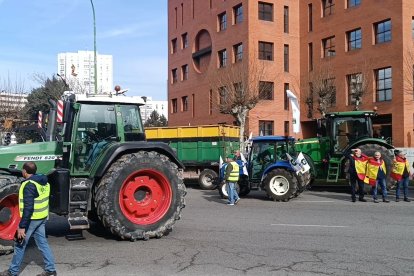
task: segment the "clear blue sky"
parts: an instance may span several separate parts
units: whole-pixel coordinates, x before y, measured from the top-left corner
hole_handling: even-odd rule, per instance
[[[80,50],[93,50],[93,20],[90,0],[0,0],[0,80],[4,80],[9,76],[14,83],[22,79],[27,90],[40,85],[32,79],[34,74],[41,74],[50,77],[57,72],[57,53],[62,52],[76,52]],[[113,56],[114,70],[114,85],[119,84],[123,88],[129,88],[128,95],[152,96],[154,100],[167,100],[167,0],[144,1],[140,0],[94,0],[97,29],[97,54],[108,54]]]

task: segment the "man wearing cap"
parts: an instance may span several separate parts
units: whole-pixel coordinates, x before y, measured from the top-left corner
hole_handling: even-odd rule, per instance
[[[356,189],[358,186],[359,201],[366,202],[364,198],[364,182],[366,171],[366,167],[368,159],[368,156],[364,155],[359,148],[355,148],[357,149],[352,149],[352,154],[349,155],[349,170],[348,170],[351,189],[351,196],[352,202],[356,202]]]
[[[235,186],[239,179],[239,165],[234,161],[235,157],[235,155],[233,154],[229,154],[226,159],[227,164],[225,172],[225,180],[227,184],[228,197],[228,201],[229,199],[228,205],[232,206],[235,204],[237,204],[240,199],[236,190]]]
[[[410,173],[410,165],[408,161],[405,156],[405,153],[399,150],[394,150],[395,158],[392,164],[392,168],[391,177],[397,181],[396,194],[396,202],[399,202],[400,194],[400,187],[403,187],[404,201],[409,202],[411,201],[408,198],[408,188]]]

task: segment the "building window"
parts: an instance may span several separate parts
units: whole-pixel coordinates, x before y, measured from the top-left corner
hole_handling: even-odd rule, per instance
[[[222,105],[226,103],[227,94],[227,90],[226,87],[221,87],[218,89],[219,97],[219,104]]]
[[[171,107],[172,113],[177,113],[178,110],[177,99],[172,99],[171,103]]]
[[[260,135],[273,135],[274,123],[273,121],[265,121],[259,120],[259,131]]]
[[[284,96],[284,110],[289,110],[289,98],[287,96],[287,90],[289,90],[289,83],[284,83],[284,94],[283,92]]]
[[[284,6],[284,33],[289,33],[289,8],[288,6]]]
[[[234,7],[233,8],[234,20],[234,24],[237,24],[242,22],[243,20],[243,8],[242,4],[240,4]]]
[[[272,82],[259,81],[259,99],[264,100],[273,100],[274,90],[274,83]]]
[[[260,2],[258,4],[258,14],[259,20],[272,21],[273,21],[273,4],[270,3]]]
[[[273,60],[273,43],[259,41],[259,59],[262,60]]]
[[[224,12],[218,15],[219,31],[222,31],[226,29],[227,27],[227,17],[226,12]]]
[[[334,56],[336,55],[335,46],[335,37],[333,36],[331,37],[329,37],[322,40],[323,52],[323,57],[329,57]]]
[[[221,68],[226,67],[227,63],[227,52],[225,48],[224,50],[222,50],[218,52],[219,64],[219,68]]]
[[[308,4],[308,30],[309,32],[313,31],[313,14],[312,9],[313,11],[312,4]]]
[[[176,69],[172,69],[171,74],[172,79],[172,83],[176,83],[178,80],[177,73],[177,69],[175,68]]]
[[[176,53],[177,51],[177,39],[175,38],[171,40],[171,53]]]
[[[384,21],[377,23],[374,24],[375,28],[375,43],[378,44],[386,42],[391,41],[391,20],[388,20]]]
[[[347,0],[347,6],[348,8],[356,6],[359,6],[361,4],[361,0]]]
[[[412,37],[414,40],[414,17],[412,17],[412,22],[411,26],[412,30]]]
[[[286,45],[285,43],[284,48],[284,70],[285,72],[289,72],[289,45]]]
[[[243,45],[244,44],[240,43],[233,46],[234,57],[234,60],[236,63],[242,61],[243,57]]]
[[[182,80],[187,80],[188,78],[189,68],[187,64],[185,65],[183,65],[181,69],[182,69]]]
[[[310,43],[308,45],[308,60],[309,62],[308,67],[309,71],[312,71],[313,69],[313,45],[314,44]]]
[[[182,35],[182,47],[183,49],[188,47],[188,35],[189,34],[185,33],[183,34]]]
[[[289,121],[284,121],[284,134],[285,136],[289,136],[290,132],[290,126]]]
[[[353,74],[347,75],[348,97],[348,105],[353,105],[355,104],[358,99],[359,103],[361,103],[362,102],[360,97],[362,93],[361,94],[363,88],[362,77],[362,73],[357,73]]]
[[[348,51],[351,51],[356,49],[360,49],[362,46],[362,33],[360,28],[358,29],[347,32]]]
[[[181,99],[182,110],[183,112],[188,111],[188,98],[187,96],[183,96]]]
[[[335,106],[336,102],[336,93],[335,78],[329,78],[327,79],[323,79],[322,82],[322,86],[327,94],[327,101],[328,99],[327,107],[330,107]]]
[[[323,16],[324,17],[329,16],[327,15],[332,15],[334,12],[334,8],[335,4],[334,1],[336,0],[322,0]]]
[[[392,68],[390,67],[386,67],[388,68],[384,68],[375,70],[376,82],[376,100],[377,102],[384,101],[388,101],[392,100]]]

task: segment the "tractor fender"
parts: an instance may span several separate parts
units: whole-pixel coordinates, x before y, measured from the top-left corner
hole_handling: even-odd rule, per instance
[[[277,168],[281,168],[286,170],[289,171],[293,172],[293,171],[292,167],[288,161],[283,161],[281,162],[277,162],[268,166],[264,171],[261,180],[262,183],[263,181],[266,177],[269,172]]]
[[[154,151],[166,155],[174,163],[181,169],[185,168],[181,161],[177,157],[175,153],[166,143],[158,142],[153,142],[139,141],[137,142],[132,142],[118,143],[110,147],[104,154],[102,161],[95,171],[92,171],[92,176],[100,178],[102,177],[114,161],[124,154],[136,152],[141,150],[146,151]]]
[[[391,145],[386,142],[385,140],[376,138],[363,138],[349,145],[348,146],[344,151],[344,153],[350,153],[350,150],[364,144],[377,144],[381,146],[383,146],[387,149],[394,149],[394,146]]]

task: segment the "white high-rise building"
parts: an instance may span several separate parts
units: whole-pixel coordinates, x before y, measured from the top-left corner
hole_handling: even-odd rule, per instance
[[[146,104],[140,107],[141,117],[143,122],[145,123],[150,117],[151,114],[155,109],[159,115],[164,115],[167,120],[168,120],[168,101],[154,101],[153,102],[152,97],[145,97]],[[134,96],[136,97],[143,98],[140,96]]]
[[[84,93],[95,93],[94,68],[94,51],[79,51],[76,53],[58,53],[58,68],[57,72],[64,78],[72,90]],[[113,60],[112,55],[97,55],[97,93],[108,93],[113,90]]]

